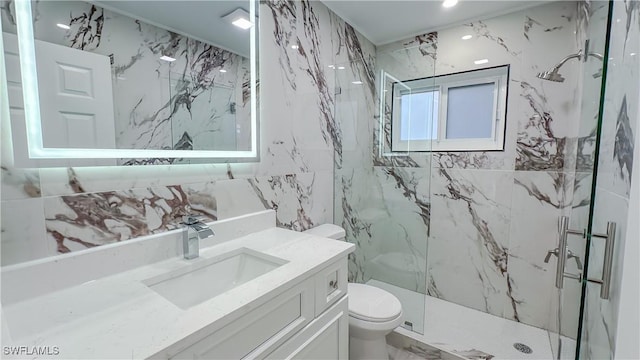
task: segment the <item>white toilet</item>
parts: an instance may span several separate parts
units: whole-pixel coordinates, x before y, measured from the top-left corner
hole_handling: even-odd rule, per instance
[[[349,335],[350,339],[349,350],[351,360],[359,360],[388,359],[386,347],[386,335],[401,324],[403,312],[401,304],[395,296],[385,290],[372,286],[364,284],[348,283],[349,307]],[[345,230],[337,225],[325,224],[306,231],[306,233],[338,240],[345,240]]]

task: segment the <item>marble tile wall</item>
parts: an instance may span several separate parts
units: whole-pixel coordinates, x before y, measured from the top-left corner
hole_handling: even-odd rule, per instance
[[[377,99],[367,109],[368,93],[343,92],[337,95],[337,116],[344,128],[367,132],[371,138],[356,141],[357,150],[350,152],[336,174],[335,221],[347,229],[347,239],[359,245],[350,262],[350,278],[355,281],[380,280],[506,318],[547,329],[554,329],[575,339],[577,328],[577,303],[565,309],[563,328],[558,330],[551,298],[557,294],[554,284],[555,260],[544,263],[546,252],[557,247],[557,221],[559,216],[570,215],[575,205],[584,206],[588,175],[576,172],[590,170],[595,109],[584,110],[598,99],[599,92],[582,94],[583,68],[579,62],[569,63],[560,71],[566,79],[562,84],[536,78],[536,73],[549,69],[563,58],[578,51],[586,35],[587,18],[600,8],[597,2],[586,12],[583,2],[556,2],[485,20],[421,35],[376,48],[375,76],[383,69],[399,79],[404,80],[508,64],[510,69],[505,150],[500,152],[451,152],[402,154],[394,157],[380,155],[388,147],[389,127],[379,128],[380,111],[388,117],[389,107],[379,110]],[[591,124],[586,131],[581,123],[581,115],[588,112]],[[473,60],[488,58],[490,64],[477,66]],[[460,37],[473,34],[473,39],[463,41]],[[575,156],[579,147],[585,156]],[[579,286],[570,293],[579,295]],[[574,200],[574,192],[582,198]]]
[[[589,283],[587,287],[585,319],[580,357],[587,359],[614,359],[615,355],[615,343],[618,319],[626,315],[619,312],[623,251],[626,241],[638,241],[638,239],[627,239],[628,214],[632,176],[640,176],[637,169],[633,168],[634,146],[640,130],[637,128],[640,111],[637,100],[640,94],[640,5],[635,1],[614,1],[613,5],[612,24],[604,108],[597,176],[593,231],[600,233],[606,232],[607,222],[612,221],[617,224],[615,243],[610,300],[600,299],[600,285]],[[604,249],[604,240],[594,239],[591,245],[589,276],[593,278],[600,278],[602,274]]]
[[[161,232],[176,227],[180,214],[196,212],[210,219],[222,219],[267,208],[277,209],[277,225],[300,231],[333,220],[333,185],[334,163],[342,163],[343,154],[357,150],[350,140],[343,146],[343,134],[335,119],[335,70],[328,65],[371,60],[374,46],[318,1],[268,1],[260,4],[261,128],[261,159],[258,163],[59,168],[23,169],[14,167],[9,151],[5,151],[10,144],[6,129],[2,128],[2,223],[2,266],[130,239],[144,234]],[[365,66],[354,65],[344,70],[343,75],[354,77],[369,73]],[[7,12],[3,11],[2,22],[6,21]]]

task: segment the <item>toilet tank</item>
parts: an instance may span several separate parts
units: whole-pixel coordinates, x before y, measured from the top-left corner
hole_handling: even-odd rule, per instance
[[[304,231],[304,233],[322,237],[329,238],[337,240],[345,240],[345,231],[342,227],[332,224],[323,224],[308,230]]]

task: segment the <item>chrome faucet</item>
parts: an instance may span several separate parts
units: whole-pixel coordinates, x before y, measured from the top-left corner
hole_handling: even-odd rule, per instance
[[[189,260],[199,257],[199,240],[215,235],[212,229],[193,215],[188,215],[183,217],[183,224],[185,227],[183,234],[183,244],[184,258]]]

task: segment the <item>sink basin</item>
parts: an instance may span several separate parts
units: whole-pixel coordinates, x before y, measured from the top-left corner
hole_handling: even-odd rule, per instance
[[[194,264],[142,281],[147,286],[182,309],[187,309],[250,281],[273,270],[286,263],[287,261],[247,248],[241,248],[212,258],[201,258],[194,260]]]

